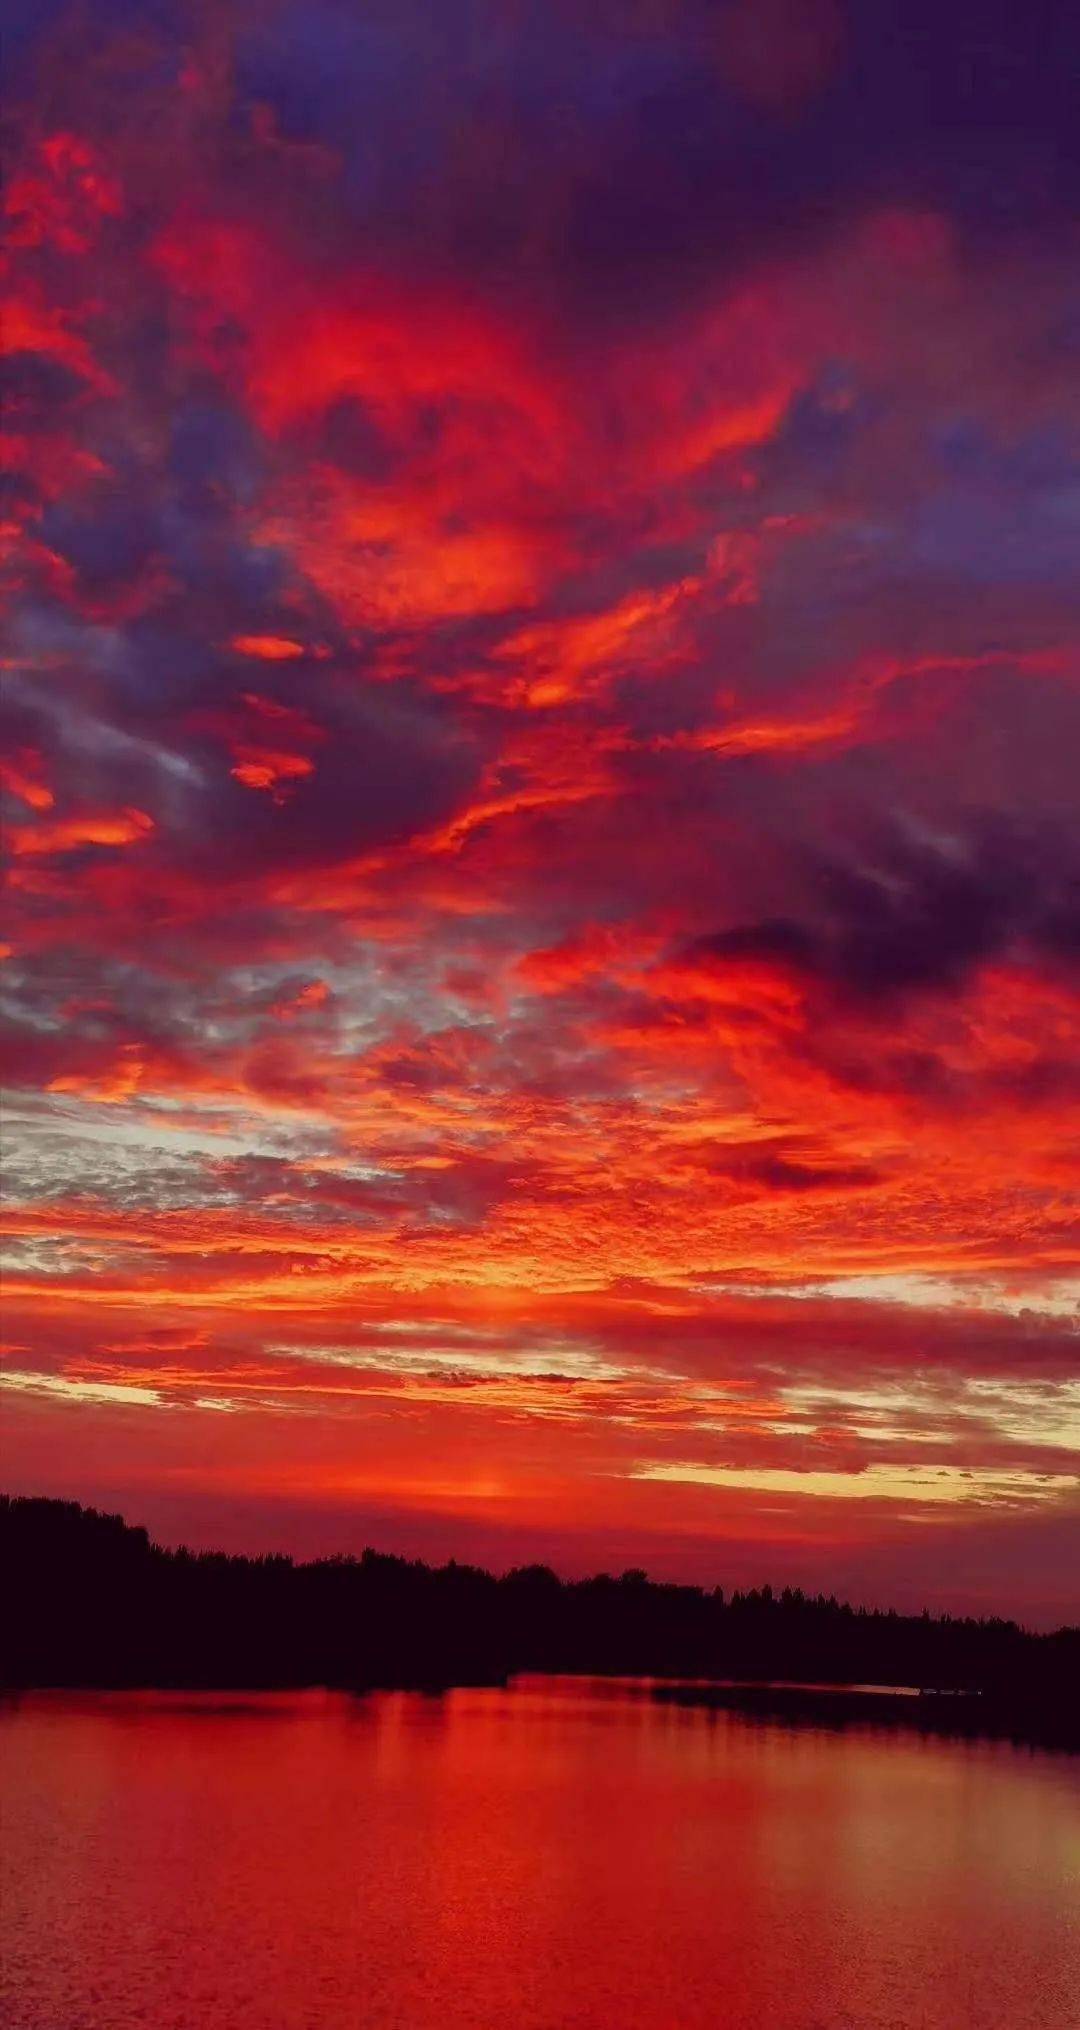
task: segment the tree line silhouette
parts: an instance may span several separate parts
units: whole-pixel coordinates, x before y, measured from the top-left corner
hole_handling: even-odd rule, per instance
[[[794,1588],[738,1591],[650,1581],[641,1570],[564,1582],[542,1565],[516,1569],[502,1576],[452,1561],[439,1567],[373,1551],[300,1562],[283,1555],[253,1557],[164,1549],[122,1519],[72,1502],[0,1495],[0,1564],[4,1586],[2,1680],[8,1687],[61,1686],[281,1687],[319,1684],[356,1690],[494,1683],[532,1672],[856,1686],[907,1686],[966,1697],[905,1702],[927,1723],[997,1731],[1075,1746],[1080,1725],[1080,1627],[1033,1635],[1011,1621],[862,1609]],[[679,1697],[731,1703],[731,1694],[690,1687]]]

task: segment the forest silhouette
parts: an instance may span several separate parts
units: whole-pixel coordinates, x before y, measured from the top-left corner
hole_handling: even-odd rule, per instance
[[[283,1555],[249,1557],[160,1547],[117,1515],[53,1499],[0,1496],[0,1563],[4,1585],[2,1681],[8,1687],[272,1687],[322,1685],[356,1691],[498,1684],[519,1673],[564,1673],[696,1681],[650,1687],[654,1697],[835,1724],[868,1717],[950,1732],[1001,1734],[1060,1747],[1080,1748],[1080,1627],[1035,1635],[1009,1620],[867,1610],[796,1589],[733,1591],[650,1581],[641,1570],[565,1582],[544,1566],[521,1567],[501,1576],[452,1561],[439,1567],[373,1551],[300,1562]],[[910,1687],[924,1695],[883,1698],[865,1687]]]

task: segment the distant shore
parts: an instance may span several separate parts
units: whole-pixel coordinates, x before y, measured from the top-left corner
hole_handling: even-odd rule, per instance
[[[501,1576],[452,1561],[438,1568],[375,1552],[298,1563],[286,1556],[250,1558],[160,1548],[140,1528],[72,1502],[0,1496],[0,1681],[8,1688],[263,1690],[324,1686],[354,1693],[396,1688],[435,1693],[468,1685],[501,1685],[522,1674],[625,1679],[658,1701],[816,1726],[889,1725],[935,1733],[1012,1739],[1052,1748],[1080,1749],[1080,1628],[1038,1636],[1009,1621],[868,1610],[792,1588],[739,1591],[652,1582],[639,1570],[567,1582],[543,1566],[520,1568]]]
[[[1080,1753],[1080,1708],[1071,1692],[1059,1698],[1047,1692],[1025,1697],[1021,1692],[919,1690],[838,1685],[795,1686],[744,1682],[721,1685],[656,1684],[650,1694],[657,1703],[716,1711],[734,1711],[748,1718],[835,1729],[864,1726],[910,1729],[939,1736],[999,1740],[1070,1753]]]

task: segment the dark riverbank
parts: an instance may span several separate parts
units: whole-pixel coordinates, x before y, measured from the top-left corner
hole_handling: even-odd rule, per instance
[[[438,1690],[457,1685],[501,1684],[520,1672],[666,1679],[654,1697],[832,1726],[867,1722],[1080,1748],[1080,1628],[1035,1636],[1010,1622],[869,1611],[794,1590],[737,1592],[652,1583],[640,1572],[564,1583],[544,1567],[524,1568],[501,1577],[453,1562],[438,1568],[376,1553],[297,1564],[287,1557],[248,1558],[162,1549],[120,1518],[61,1502],[0,1497],[0,1567],[3,1577],[3,1682],[6,1686],[269,1688],[320,1684],[359,1692],[379,1688]],[[921,1699],[851,1690],[870,1685],[922,1689]]]
[[[929,1689],[903,1692],[886,1687],[766,1685],[745,1683],[719,1686],[655,1685],[651,1695],[657,1703],[715,1711],[735,1711],[750,1719],[839,1730],[855,1727],[905,1729],[945,1738],[998,1740],[1061,1752],[1080,1753],[1080,1706],[1074,1685],[1063,1687],[1060,1693],[1047,1686],[1026,1694],[1020,1687],[952,1692]]]

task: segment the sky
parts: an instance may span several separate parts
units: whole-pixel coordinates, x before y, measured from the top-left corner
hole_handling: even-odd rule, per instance
[[[167,1541],[312,1552],[381,1548],[575,1572],[629,1567],[709,1584],[796,1583],[866,1600],[1061,1621],[1080,1609],[1080,1365],[1077,1197],[1080,1139],[1080,233],[1076,9],[1007,0],[309,0],[15,0],[8,41],[4,756],[5,1485],[117,1507]]]

